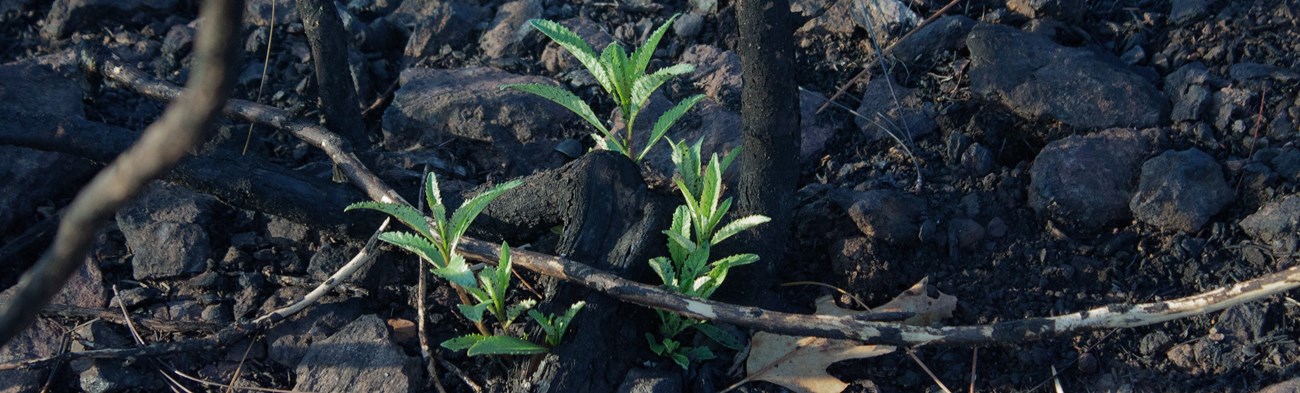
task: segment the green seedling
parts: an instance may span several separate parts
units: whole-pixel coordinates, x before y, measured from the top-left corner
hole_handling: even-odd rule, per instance
[[[549,348],[524,339],[502,334],[493,334],[486,326],[485,314],[492,315],[501,330],[505,330],[521,315],[536,303],[529,299],[507,307],[512,266],[509,244],[502,244],[499,263],[494,267],[485,267],[475,274],[461,254],[456,253],[456,247],[472,222],[489,204],[505,192],[522,184],[519,180],[504,183],[465,201],[448,219],[435,175],[430,172],[425,185],[425,194],[432,216],[427,217],[408,205],[395,203],[363,202],[350,205],[344,210],[365,209],[380,211],[396,218],[416,233],[396,231],[380,233],[379,239],[411,252],[431,264],[433,274],[450,282],[461,296],[462,304],[458,305],[458,310],[479,329],[479,333],[467,335],[445,341],[440,345],[451,350],[467,350],[468,355],[522,355],[545,353]],[[558,346],[570,321],[582,307],[582,302],[571,307],[565,315],[559,317],[532,310],[529,315],[540,324],[546,335],[547,345]]]
[[[699,141],[692,145],[670,142],[676,173],[674,181],[686,202],[674,211],[670,228],[664,232],[668,238],[669,256],[652,258],[649,263],[667,289],[693,297],[708,298],[721,286],[731,268],[756,262],[760,258],[754,254],[738,254],[711,261],[711,248],[741,232],[771,220],[767,217],[759,215],[746,216],[721,225],[732,205],[732,198],[723,199],[722,175],[737,155],[739,148],[733,150],[721,159],[714,153],[707,164],[702,162]],[[692,327],[721,345],[733,349],[741,349],[740,341],[730,334],[705,322],[658,310],[661,340],[647,334],[652,349],[658,354],[669,357],[685,369],[693,361],[712,359],[712,352],[703,347],[686,347],[673,339]]]
[[[561,105],[575,113],[599,132],[591,134],[598,146],[621,153],[639,163],[653,147],[681,117],[705,96],[698,94],[685,99],[659,117],[651,128],[651,133],[646,145],[638,151],[634,145],[633,132],[637,117],[654,91],[671,78],[693,72],[695,66],[688,64],[679,64],[661,69],[651,74],[645,73],[655,49],[661,39],[678,15],[674,15],[629,56],[624,48],[616,43],[611,43],[598,55],[591,45],[560,24],[549,20],[535,19],[529,21],[531,25],[557,43],[576,58],[591,74],[618,106],[619,112],[625,122],[625,135],[617,135],[598,118],[587,103],[563,88],[542,84],[503,84],[502,89],[516,89],[537,95]]]
[[[548,345],[553,347],[557,346],[561,343],[570,323],[579,311],[585,306],[585,302],[580,301],[575,303],[562,315],[545,314],[536,310],[529,310],[529,315],[541,328],[545,335],[544,342]]]

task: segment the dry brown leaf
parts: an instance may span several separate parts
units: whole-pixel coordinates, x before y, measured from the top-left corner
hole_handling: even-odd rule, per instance
[[[749,374],[744,381],[759,380],[775,383],[799,393],[838,393],[847,388],[848,384],[828,374],[825,369],[833,363],[845,360],[875,357],[893,352],[896,347],[884,345],[862,345],[855,341],[830,339],[817,337],[799,337],[760,332],[752,336],[750,353],[746,366]],[[956,305],[956,297],[944,294],[930,287],[927,277],[875,311],[901,311],[915,314],[905,323],[927,324],[950,316]],[[861,311],[845,309],[836,305],[830,296],[824,296],[816,300],[816,314],[825,315],[850,316],[865,313]],[[934,293],[937,297],[930,297],[928,293]]]
[[[928,326],[934,322],[951,317],[957,303],[956,297],[942,293],[930,285],[926,277],[887,303],[874,309],[875,312],[908,312],[915,313],[912,317],[902,322],[908,324],[922,326]],[[935,296],[931,297],[932,292]]]

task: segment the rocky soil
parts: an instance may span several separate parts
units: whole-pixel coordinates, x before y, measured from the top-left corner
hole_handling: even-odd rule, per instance
[[[1296,124],[1300,117],[1300,4],[1281,0],[967,0],[900,42],[945,2],[934,0],[794,0],[802,138],[795,236],[775,282],[814,281],[841,287],[870,304],[880,304],[927,275],[934,287],[959,299],[957,311],[945,324],[977,324],[1066,313],[1114,303],[1141,303],[1189,295],[1293,266],[1300,244],[1300,147]],[[670,83],[649,105],[654,113],[695,92],[708,95],[670,137],[703,141],[706,151],[722,151],[740,143],[740,76],[734,2],[711,0],[629,1],[540,0],[352,0],[339,3],[351,45],[349,64],[364,107],[397,85],[391,101],[366,116],[374,145],[359,148],[373,170],[414,201],[422,170],[436,171],[450,193],[561,167],[590,149],[589,127],[562,108],[525,94],[497,89],[501,83],[536,82],[564,85],[607,114],[616,108],[577,62],[522,22],[534,17],[560,21],[600,48],[611,42],[637,44],[673,13],[683,13],[655,55],[651,70],[685,61],[698,66],[694,74]],[[263,314],[299,298],[341,266],[362,244],[354,234],[234,206],[239,204],[161,180],[100,231],[93,253],[54,303],[117,312],[119,302],[136,317],[205,323],[178,330],[140,328],[146,342],[181,340]],[[947,387],[983,391],[1049,391],[1056,380],[1069,392],[1286,392],[1300,386],[1300,302],[1282,295],[1225,311],[1156,325],[1005,346],[919,348],[914,352]],[[442,350],[436,375],[426,373],[414,331],[415,259],[393,249],[327,300],[262,335],[215,351],[166,356],[167,366],[207,381],[303,391],[430,391],[436,383],[458,393],[471,391],[463,377],[493,392],[529,385],[512,372],[528,359],[478,359]],[[106,46],[126,63],[178,84],[188,76],[197,7],[192,0],[0,0],[0,130],[25,133],[52,119],[97,132],[132,135],[157,118],[165,105],[87,78],[74,67],[51,68],[49,59],[83,44]],[[10,288],[48,243],[63,208],[107,158],[0,142],[0,288]],[[242,68],[234,97],[274,105],[307,120],[319,118],[311,53],[291,0],[253,0],[247,9]],[[55,368],[0,371],[0,391],[155,391],[169,389],[155,362],[105,359],[74,361]],[[323,154],[284,132],[227,120],[203,152],[240,152],[251,129],[248,157],[347,192],[350,185],[329,183],[331,165]],[[127,327],[102,319],[47,315],[0,353],[2,363],[76,350],[133,346]],[[632,391],[716,391],[737,381],[730,352],[685,373],[638,343],[608,351],[637,366],[623,387]],[[934,381],[905,353],[834,364],[830,373],[852,384],[848,391],[939,391]],[[455,294],[435,284],[429,302],[430,341],[436,343],[472,329],[455,311]],[[663,180],[672,164],[660,148],[642,169],[653,194],[671,195]],[[809,311],[820,287],[783,285],[772,292],[795,310]],[[478,232],[551,253],[558,234]],[[867,66],[871,75],[821,112],[827,98]],[[653,329],[648,313],[624,319],[638,330]],[[779,386],[756,381],[739,391],[782,392]],[[339,214],[339,220],[371,225],[374,217]],[[181,384],[193,390],[221,390],[184,379]],[[875,53],[892,46],[882,67]]]

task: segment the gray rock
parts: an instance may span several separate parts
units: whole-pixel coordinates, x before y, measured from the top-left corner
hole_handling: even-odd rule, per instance
[[[134,255],[132,259],[133,277],[138,280],[166,278],[203,272],[211,255],[208,229],[218,202],[212,197],[160,182],[154,182],[146,192],[117,213],[117,223]]]
[[[681,55],[681,62],[694,65],[697,69],[689,77],[704,93],[708,97],[723,104],[728,110],[739,111],[740,97],[742,82],[740,60],[738,55],[730,51],[726,51],[710,45],[692,45]]]
[[[1165,230],[1174,230],[1190,233],[1196,232],[1214,216],[1234,200],[1234,192],[1224,179],[1221,167],[1213,158],[1197,149],[1193,148],[1182,151],[1167,151],[1143,164],[1137,191],[1128,205],[1137,219]]]
[[[704,17],[694,13],[687,13],[678,18],[674,23],[673,28],[674,32],[678,37],[687,38],[693,37],[699,34],[703,27],[704,21]]]
[[[1198,19],[1208,14],[1208,7],[1213,0],[1173,0],[1171,10],[1169,17],[1169,21],[1179,25],[1184,25],[1196,19]]]
[[[501,5],[498,10],[489,30],[483,34],[479,42],[483,55],[495,59],[513,56],[519,45],[528,33],[535,30],[527,23],[528,19],[542,18],[542,3],[538,0],[516,0]]]
[[[1268,203],[1252,214],[1241,220],[1238,225],[1249,235],[1264,242],[1272,242],[1286,240],[1290,237],[1294,237],[1300,229],[1300,194],[1292,194],[1279,200]]]
[[[176,0],[56,0],[52,5],[41,29],[41,36],[52,41],[66,38],[75,31],[95,26],[120,25],[134,25],[129,22],[142,19],[138,17],[143,14],[163,15],[176,10],[182,1]]]
[[[1272,78],[1284,82],[1297,79],[1300,75],[1294,71],[1274,66],[1264,64],[1248,62],[1233,64],[1229,69],[1229,75],[1235,80],[1243,82],[1254,79],[1267,78]]]
[[[1167,101],[1149,81],[1134,73],[1102,59],[1089,50],[1063,47],[1043,37],[1000,25],[980,24],[967,36],[967,45],[971,53],[971,68],[970,72],[972,91],[999,101],[1019,115],[1032,120],[1058,120],[1078,128],[1105,128],[1121,126],[1148,127],[1162,124],[1169,111]]]
[[[5,345],[0,347],[0,363],[8,363],[53,356],[60,352],[63,339],[63,328],[56,323],[43,318],[38,318],[32,325],[19,333],[17,337]],[[15,369],[0,371],[0,393],[19,393],[40,391],[49,375],[49,370],[41,369]]]
[[[861,130],[874,141],[892,135],[906,142],[918,139],[935,131],[938,125],[935,119],[937,113],[934,103],[926,101],[924,96],[917,90],[903,87],[894,81],[892,77],[875,78],[867,85],[857,111],[863,117],[855,117],[855,122]]]
[[[387,325],[375,315],[365,315],[353,321],[331,336],[312,345],[297,366],[295,372],[297,383],[293,390],[302,391],[377,392],[386,393],[413,392],[422,384],[419,380],[420,368],[418,358],[405,355],[400,347],[391,340]]]
[[[614,37],[606,31],[604,27],[584,17],[576,17],[559,22],[587,42],[597,51],[601,51],[608,45],[615,42]],[[581,63],[565,50],[557,44],[549,41],[540,57],[540,61],[549,72],[556,73],[580,69],[586,72]]]
[[[92,255],[86,258],[82,265],[69,279],[61,291],[51,300],[51,304],[59,304],[90,308],[101,308],[107,306],[107,290],[105,286],[102,272],[98,265],[98,259]]]
[[[965,218],[959,218],[949,222],[949,227],[950,244],[955,244],[961,248],[970,248],[979,244],[984,238],[986,232],[983,226],[973,220]]]
[[[817,92],[800,88],[801,144],[799,156],[801,162],[809,162],[814,159],[825,150],[826,143],[834,134],[836,127],[830,121],[830,116],[824,111],[820,116],[816,112],[817,108],[823,105],[828,100],[825,96]]]
[[[1086,9],[1085,2],[1081,0],[1007,0],[1007,8],[1012,11],[1034,19],[1048,17],[1063,20],[1075,20],[1080,19]]]
[[[956,15],[942,17],[919,29],[910,36],[896,44],[891,52],[892,57],[906,65],[911,70],[915,72],[922,72],[935,66],[945,51],[955,51],[965,47],[966,36],[978,22],[965,16]]]
[[[993,171],[996,165],[992,152],[981,144],[975,143],[967,148],[961,156],[961,165],[974,176],[983,176]]]
[[[1038,155],[1030,169],[1031,183],[1028,197],[1030,206],[1040,214],[1060,224],[1072,232],[1090,233],[1129,216],[1128,204],[1133,195],[1132,180],[1149,149],[1147,140],[1131,129],[1111,129],[1085,136],[1073,136],[1049,143]]]
[[[1293,147],[1288,147],[1283,149],[1274,157],[1269,162],[1274,171],[1279,175],[1294,183],[1300,183],[1300,149]]]
[[[680,373],[670,372],[666,372],[661,370],[641,369],[635,369],[628,373],[623,382],[618,388],[618,393],[677,393],[683,391],[683,382]]]
[[[267,239],[270,243],[285,247],[302,244],[307,242],[311,233],[310,228],[299,223],[276,216],[269,216],[267,227]]]
[[[1257,393],[1300,393],[1300,378],[1293,378],[1270,385],[1258,391]]]
[[[1232,131],[1233,125],[1239,116],[1247,116],[1257,111],[1257,106],[1251,104],[1259,94],[1247,88],[1236,86],[1225,86],[1214,93],[1211,105],[1213,126],[1218,130],[1226,132]]]
[[[406,24],[400,27],[411,32],[403,53],[404,63],[412,65],[441,51],[443,46],[460,47],[471,41],[474,28],[477,23],[486,17],[487,12],[478,5],[464,1],[422,2],[404,1],[398,10],[423,3],[432,8],[422,13],[390,13],[388,21],[398,20]]]
[[[926,208],[925,201],[915,196],[894,190],[871,190],[864,192],[839,192],[832,196],[837,204],[844,208],[862,233],[870,239],[897,245],[913,244],[918,240],[919,226]]]
[[[83,358],[72,361],[70,365],[72,370],[80,375],[78,380],[83,391],[96,393],[125,391],[156,385],[149,375],[150,371],[139,363],[129,366],[117,359],[104,359],[100,360]],[[72,333],[78,338],[72,341],[72,351],[80,351],[100,349],[129,348],[135,346],[127,331],[117,325],[101,320],[97,320],[81,326]]]
[[[904,34],[919,23],[920,18],[905,5],[896,0],[854,0],[842,1],[820,0],[796,0],[791,2],[791,11],[810,19],[796,31],[802,35],[831,34],[846,35],[851,34],[858,28],[873,29],[881,45],[887,45]]]
[[[282,26],[296,22],[300,22],[295,1],[293,0],[250,0],[245,3],[244,23],[256,26],[263,27],[275,25]]]
[[[501,90],[500,85],[511,83],[557,83],[545,78],[510,74],[494,68],[467,68],[451,70],[415,68],[404,71],[401,76],[402,87],[396,92],[393,102],[384,115],[384,146],[390,150],[405,150],[422,146],[436,146],[451,136],[487,143],[524,143],[561,136],[559,126],[577,117],[565,108],[537,96],[515,90]]]
[[[1212,96],[1210,92],[1206,87],[1199,85],[1191,85],[1187,89],[1176,95],[1173,109],[1171,115],[1172,121],[1198,121],[1204,119],[1212,101]]]
[[[322,303],[297,314],[281,324],[268,331],[267,336],[268,347],[267,358],[282,365],[291,367],[299,364],[306,354],[311,344],[325,339],[362,314],[362,303],[358,297],[343,301]],[[306,291],[283,289],[265,302],[259,315],[287,305],[299,299]]]

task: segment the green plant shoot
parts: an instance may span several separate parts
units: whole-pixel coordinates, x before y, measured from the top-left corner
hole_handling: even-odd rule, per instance
[[[708,298],[724,283],[729,269],[758,261],[758,255],[748,253],[729,256],[711,261],[711,248],[738,233],[769,221],[768,217],[757,215],[746,216],[721,225],[732,204],[732,198],[723,199],[722,175],[737,155],[738,147],[721,159],[714,153],[706,165],[701,159],[700,142],[691,145],[669,141],[676,170],[674,181],[686,202],[674,211],[670,228],[664,232],[668,239],[669,256],[650,259],[650,265],[668,289],[693,297]],[[741,349],[741,342],[732,335],[703,321],[691,319],[669,312],[657,311],[661,320],[660,331],[661,341],[646,333],[653,352],[669,358],[685,369],[693,361],[712,359],[714,354],[705,347],[687,347],[673,339],[691,327],[723,346],[733,349]]]
[[[634,127],[638,116],[654,91],[671,78],[693,72],[695,66],[688,64],[679,64],[661,69],[651,74],[645,74],[652,55],[659,42],[678,15],[674,15],[663,25],[656,29],[648,39],[630,55],[617,43],[611,43],[599,54],[586,42],[570,30],[553,21],[538,19],[529,20],[530,24],[558,44],[577,59],[592,75],[618,106],[619,113],[624,121],[624,135],[617,135],[599,119],[588,105],[571,92],[559,87],[543,84],[503,84],[502,89],[516,89],[537,95],[557,103],[575,113],[599,132],[591,134],[598,146],[621,153],[639,163],[653,147],[681,117],[705,96],[698,94],[685,99],[659,117],[652,126],[650,136],[645,145],[638,151],[634,145]]]

